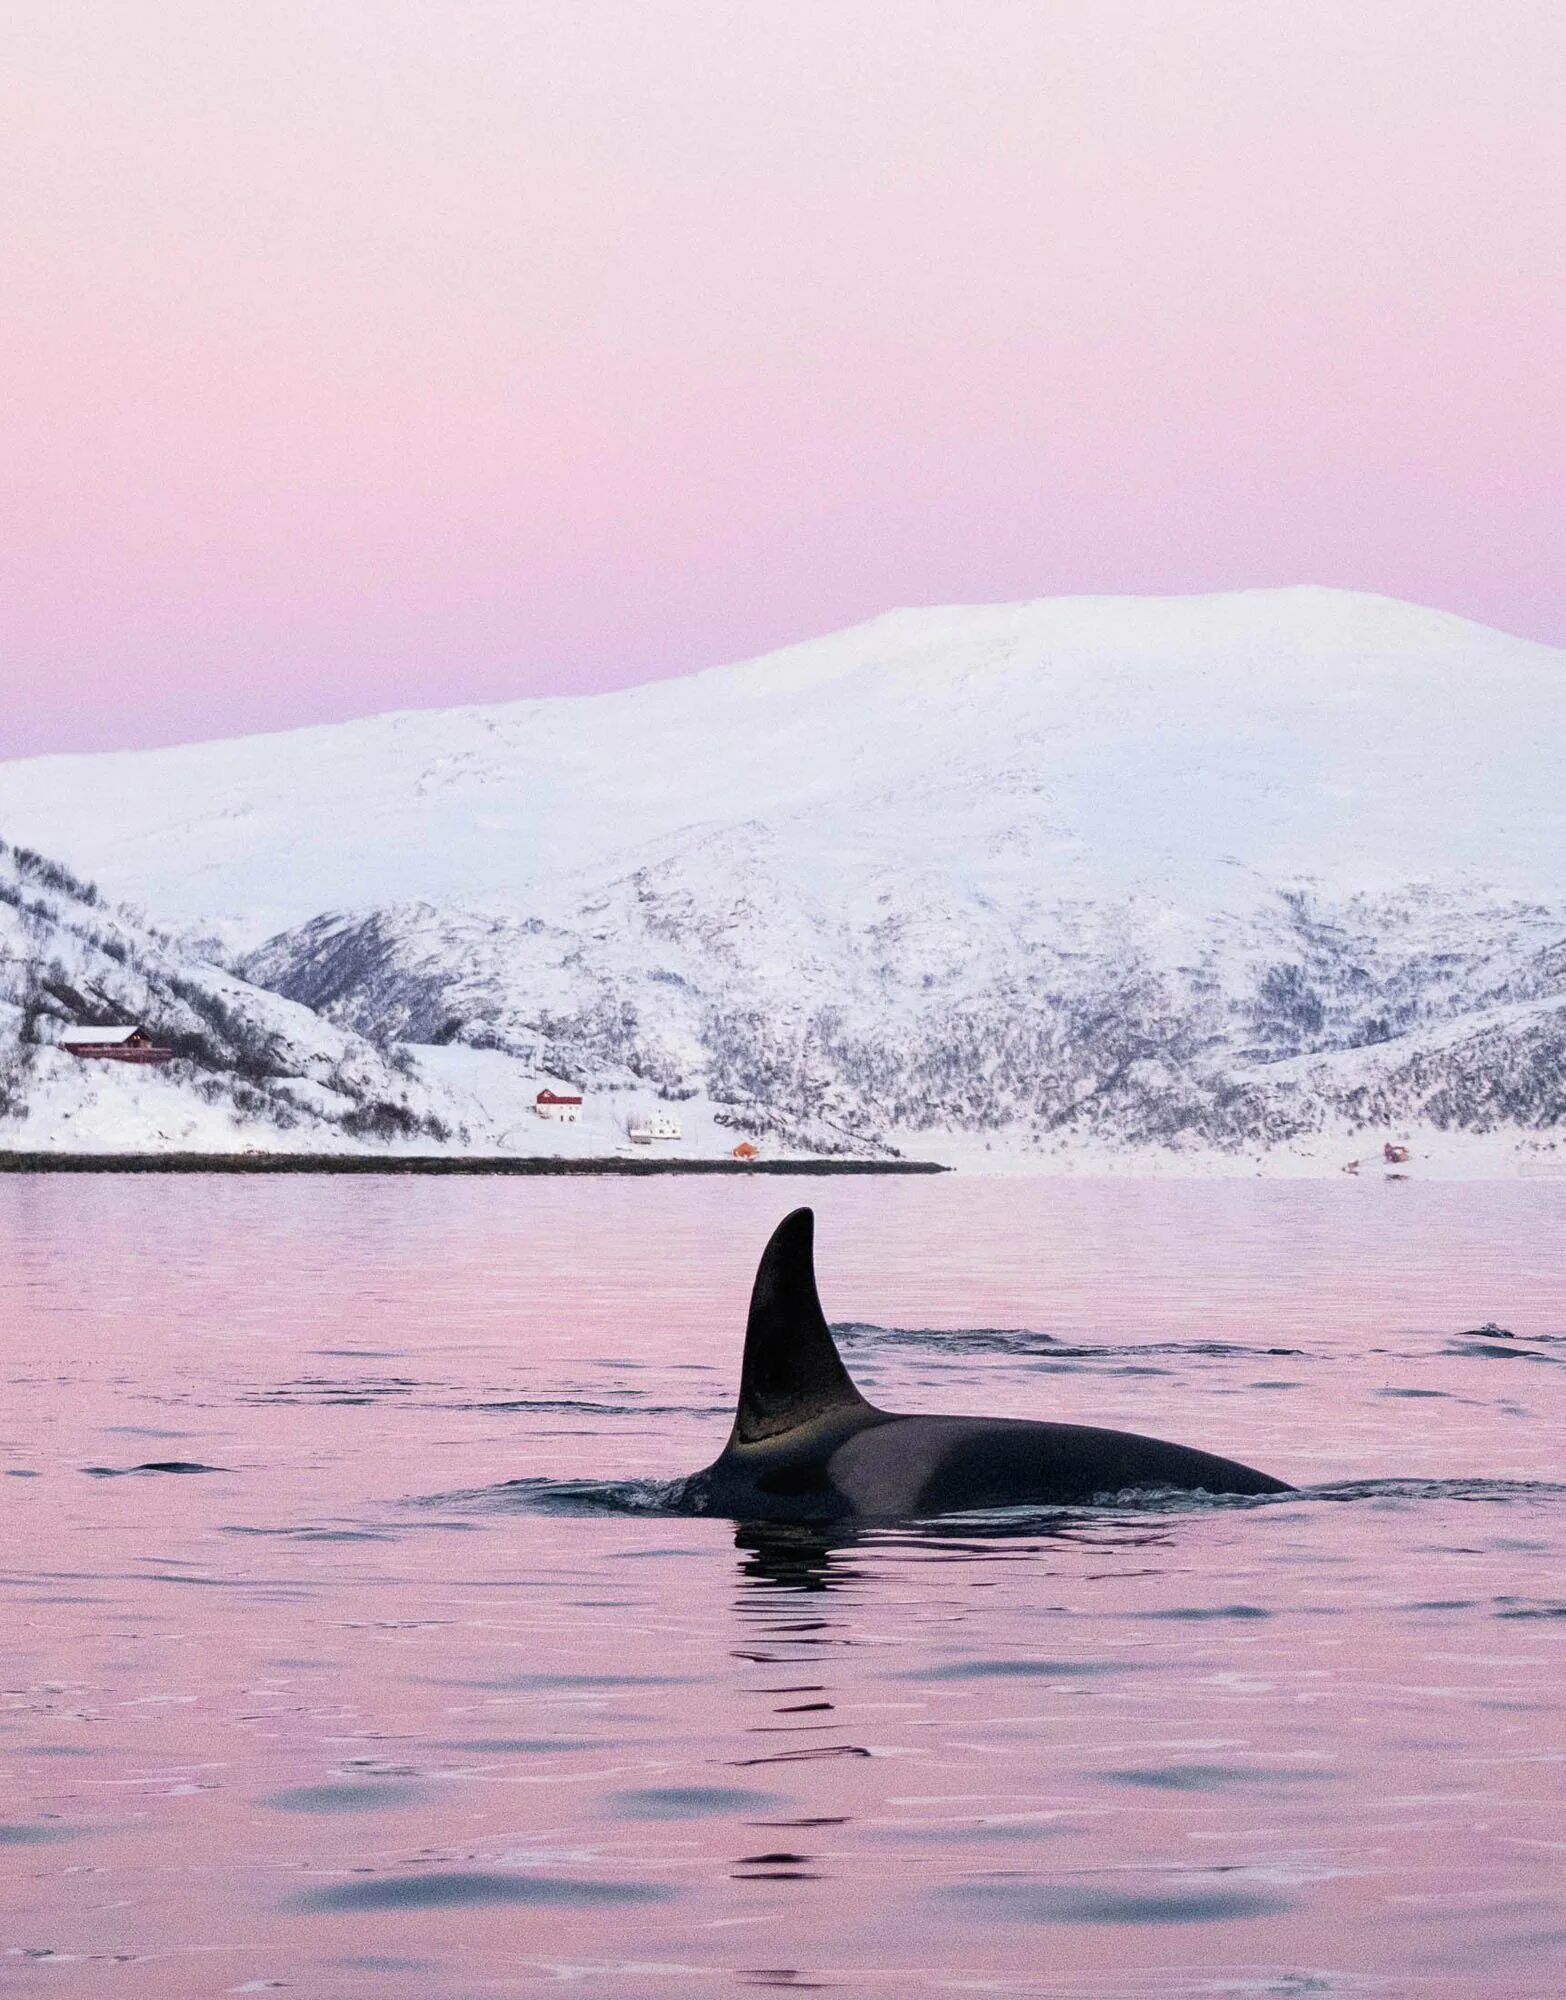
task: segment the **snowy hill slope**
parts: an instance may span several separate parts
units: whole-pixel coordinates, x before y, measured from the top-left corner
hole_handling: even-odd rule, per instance
[[[325,1022],[301,1006],[185,956],[169,940],[104,901],[95,887],[33,851],[0,843],[0,1147],[83,1151],[360,1149],[390,1142],[433,1148],[455,1137],[447,1101],[417,1079],[412,1063],[398,1063],[356,1034]],[[178,1058],[162,1068],[79,1061],[58,1047],[60,1029],[78,1022],[148,1021]]]
[[[635,1075],[665,1092],[749,1107],[749,1128],[768,1130],[768,1115],[829,1133],[886,1139],[940,1158],[939,1133],[1008,1132],[1024,1149],[1169,1147],[1222,1152],[1375,1126],[1552,1132],[1566,1116],[1566,908],[1438,898],[1425,891],[1330,903],[1289,891],[1216,928],[1171,923],[1163,905],[1141,899],[1096,912],[1039,904],[1028,922],[955,952],[950,912],[852,933],[827,912],[767,895],[730,901],[640,872],[558,924],[401,905],[363,917],[328,917],[274,940],[246,962],[248,972],[380,1040],[451,1041],[508,1051],[565,1075]],[[948,948],[944,960],[918,936],[927,920]],[[768,879],[752,853],[746,879]]]
[[[321,913],[410,900],[547,911],[555,885],[588,872],[622,874],[672,837],[753,823],[778,834],[795,881],[831,891],[847,864],[858,882],[933,874],[962,898],[1007,898],[1018,887],[1097,899],[1143,887],[1195,908],[1228,899],[1220,864],[1230,856],[1273,883],[1306,874],[1332,890],[1374,889],[1463,872],[1530,894],[1558,872],[1566,838],[1558,746],[1566,739],[1566,670],[1560,653],[1392,600],[1315,589],[1176,599],[1060,599],[1025,605],[901,612],[749,663],[614,694],[418,713],[169,750],[36,759],[0,766],[0,826],[178,923],[227,924],[248,944]]]
[[[670,1107],[654,1083],[622,1066],[600,1064],[581,1123],[562,1127],[538,1119],[534,1099],[540,1087],[568,1085],[570,1076],[504,1052],[463,1046],[384,1047],[297,1002],[208,963],[51,859],[0,840],[0,1150],[91,1152],[467,1152],[543,1158],[601,1157],[626,1149],[629,1130]],[[659,1158],[712,1157],[729,1153],[741,1132],[767,1130],[770,1153],[885,1151],[798,1118],[735,1119],[733,1109],[681,1091],[679,1139],[658,1143]],[[166,1067],[78,1060],[59,1044],[68,1025],[143,1022],[176,1056]]]
[[[1256,1147],[1336,1143],[1384,1123],[1552,1142],[1566,1118],[1561,1062],[1566,986],[1566,655],[1392,600],[1295,589],[1178,600],[1089,599],[898,614],[746,664],[609,696],[417,714],[176,750],[0,766],[0,814],[181,922],[233,940],[244,975],[375,1041],[498,1051],[562,1077],[693,1101],[812,1146],[906,1144],[936,1155],[991,1133],[1021,1154],[1236,1156]]]

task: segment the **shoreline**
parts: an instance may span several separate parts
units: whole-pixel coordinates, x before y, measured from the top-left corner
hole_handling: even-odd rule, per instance
[[[104,1173],[232,1174],[237,1173],[531,1175],[621,1176],[644,1177],[673,1174],[794,1175],[933,1174],[951,1170],[937,1162],[923,1161],[810,1158],[757,1161],[601,1157],[408,1155],[387,1157],[347,1154],[65,1153],[0,1151],[0,1174]]]

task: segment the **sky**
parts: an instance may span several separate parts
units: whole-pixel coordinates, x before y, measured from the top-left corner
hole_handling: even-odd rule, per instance
[[[413,707],[609,689],[742,657],[901,605],[1313,582],[1388,592],[1566,644],[1566,13],[1557,0],[742,0],[72,0],[7,0],[0,27],[0,756],[181,741]]]

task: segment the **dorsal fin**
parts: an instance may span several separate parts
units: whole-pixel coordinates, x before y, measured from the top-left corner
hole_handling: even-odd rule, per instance
[[[813,1264],[813,1211],[805,1206],[790,1213],[775,1230],[762,1255],[752,1293],[746,1333],[739,1400],[732,1442],[746,1444],[773,1438],[834,1410],[868,1408],[842,1363],[819,1303]]]

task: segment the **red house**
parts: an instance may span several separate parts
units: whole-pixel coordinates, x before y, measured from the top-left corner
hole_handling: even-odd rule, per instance
[[[546,1088],[539,1091],[535,1100],[535,1109],[538,1116],[547,1120],[564,1123],[579,1122],[583,1100],[580,1094],[558,1093]]]
[[[59,1045],[74,1057],[85,1059],[99,1059],[144,1064],[160,1064],[173,1060],[174,1050],[155,1044],[148,1031],[138,1025],[122,1026],[81,1026],[68,1029],[61,1035]]]

